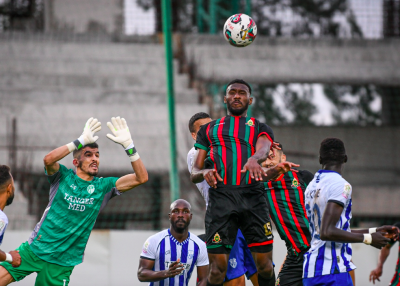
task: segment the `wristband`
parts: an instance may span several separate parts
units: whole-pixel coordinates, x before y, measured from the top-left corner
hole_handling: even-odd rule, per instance
[[[126,154],[130,157],[131,162],[133,162],[139,159],[140,157],[133,143],[133,141],[125,150]]]
[[[376,233],[377,229],[378,228],[369,228],[369,234]]]
[[[11,254],[7,253],[4,254],[6,254],[6,258],[5,261],[11,263],[12,263],[13,260]]]
[[[370,234],[363,234],[364,238],[363,243],[369,245],[372,243],[372,235]]]
[[[81,149],[84,145],[84,143],[82,143],[79,139],[79,138],[75,140],[74,139],[73,143],[76,147],[76,151],[77,150]]]

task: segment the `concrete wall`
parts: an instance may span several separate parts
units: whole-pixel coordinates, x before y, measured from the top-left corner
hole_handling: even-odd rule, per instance
[[[76,267],[72,273],[70,285],[79,286],[133,286],[148,285],[148,283],[140,283],[137,278],[138,261],[142,246],[146,239],[156,232],[134,231],[93,231],[86,249],[85,257],[85,261]],[[378,257],[379,251],[369,246],[362,244],[353,244],[353,261],[357,267],[356,272],[356,286],[362,286],[373,285],[368,282],[368,277],[371,270],[375,269]],[[14,249],[27,239],[30,233],[26,231],[7,231],[1,249],[7,251]],[[395,244],[384,266],[381,282],[377,282],[377,286],[388,285],[394,272],[397,256],[397,248]],[[286,254],[286,247],[275,231],[274,250],[273,258],[278,270]],[[30,286],[34,284],[36,274],[32,274],[23,280],[12,284],[20,286]],[[196,275],[194,274],[189,284],[191,286],[195,286],[196,280]],[[196,234],[201,234],[204,230],[193,230],[192,232]],[[253,285],[248,280],[246,286]]]

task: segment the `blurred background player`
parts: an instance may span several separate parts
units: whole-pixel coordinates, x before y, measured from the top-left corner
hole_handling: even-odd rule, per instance
[[[350,230],[352,199],[352,187],[341,175],[347,159],[344,143],[338,138],[326,138],[321,143],[319,154],[319,162],[322,166],[308,186],[305,193],[305,201],[312,239],[311,247],[304,257],[303,284],[316,286],[321,285],[336,285],[340,286],[353,285],[349,272],[357,267],[351,262],[352,250],[351,243],[364,243],[380,249],[385,246],[391,240],[382,235],[389,235],[396,239],[398,235],[398,229],[393,226],[384,226],[377,228]]]
[[[170,228],[162,231],[148,238],[143,246],[139,264],[138,274],[137,275],[140,282],[151,282],[150,286],[187,286],[196,265],[197,268],[198,286],[205,286],[207,283],[207,276],[209,268],[209,262],[206,247],[203,241],[195,235],[189,232],[189,226],[192,218],[191,205],[182,198],[173,202],[170,207],[169,219],[170,221]]]
[[[303,256],[310,246],[311,237],[304,202],[304,193],[308,184],[313,178],[313,174],[306,170],[300,170],[297,172],[290,171],[281,175],[277,178],[264,183],[269,210],[272,219],[282,240],[284,240],[287,248],[287,255],[277,277],[276,285],[286,286],[287,285],[302,285],[303,261]],[[282,162],[286,162],[286,156],[283,151],[283,147],[281,143],[277,142],[280,150],[270,151],[268,159],[260,165],[264,167],[272,167]]]
[[[380,281],[380,279],[378,279],[382,276],[383,270],[383,266],[388,256],[389,256],[391,247],[399,240],[392,239],[388,244],[381,249],[379,256],[378,264],[376,269],[372,270],[370,274],[369,279],[371,281],[375,284],[375,280]],[[395,273],[389,285],[390,286],[396,286],[400,285],[400,246],[399,244],[398,255],[398,260],[395,269]],[[400,228],[400,221],[393,225],[398,228]]]
[[[262,286],[270,285],[276,280],[273,274],[272,253],[273,234],[269,227],[270,221],[266,199],[260,181],[266,176],[274,177],[289,170],[295,165],[288,163],[281,163],[275,170],[269,170],[269,174],[260,166],[260,162],[265,160],[273,143],[273,133],[270,127],[247,115],[248,106],[252,104],[251,89],[248,83],[239,79],[229,82],[224,99],[228,109],[228,115],[224,117],[201,126],[198,132],[195,146],[199,151],[192,170],[191,179],[194,184],[206,180],[211,187],[209,195],[209,212],[211,221],[206,234],[210,265],[210,270],[207,285],[222,285],[226,275],[229,255],[236,238],[238,229],[240,228],[252,253],[258,272],[258,283]],[[204,169],[204,162],[209,151],[215,169]]]
[[[14,198],[15,187],[14,184],[14,180],[9,167],[5,165],[0,165],[0,245],[2,244],[7,226],[8,224],[8,220],[7,215],[3,212],[5,207],[11,204]],[[13,267],[18,267],[21,263],[21,258],[18,251],[11,251],[7,253],[0,250],[0,261],[4,261],[8,263]]]
[[[113,196],[129,190],[146,182],[148,178],[147,172],[134,146],[126,121],[118,117],[107,123],[113,135],[107,134],[108,138],[123,146],[130,159],[135,174],[126,175],[120,178],[101,178],[96,177],[99,170],[100,155],[97,143],[98,136],[93,135],[101,129],[101,123],[91,117],[86,123],[82,134],[77,140],[53,150],[44,157],[45,172],[51,185],[50,188],[49,203],[41,219],[32,233],[28,241],[20,245],[18,249],[21,256],[22,262],[20,267],[14,268],[8,263],[1,263],[0,274],[0,285],[6,285],[11,282],[21,280],[32,273],[37,272],[36,285],[56,286],[69,284],[70,277],[75,265],[82,263],[85,248],[92,229],[99,212]],[[75,172],[58,163],[62,158],[73,152],[73,163],[76,168]]]
[[[247,279],[251,279],[253,285],[258,286],[257,275],[254,275],[257,271],[251,252],[239,228],[236,239],[229,256],[229,262],[225,280],[224,281],[224,286],[245,285],[245,280],[244,275],[246,275]],[[192,116],[188,125],[192,137],[196,142],[197,133],[202,125],[206,124],[212,121],[212,120],[208,114],[203,112],[199,112]],[[210,187],[205,180],[196,184],[205,201],[206,207],[206,210],[208,206],[208,194]],[[189,152],[187,156],[188,172],[192,171],[193,164],[197,155],[198,151],[193,147]],[[205,222],[205,228],[207,229],[211,219],[210,215],[206,211]],[[208,155],[205,164],[206,169],[214,167]],[[205,241],[205,234],[198,236]]]

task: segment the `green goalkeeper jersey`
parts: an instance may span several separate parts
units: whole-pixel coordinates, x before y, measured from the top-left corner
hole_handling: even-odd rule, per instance
[[[47,177],[51,185],[49,203],[41,219],[36,226],[28,241],[33,252],[42,260],[64,266],[74,266],[82,262],[85,248],[97,217],[100,211],[113,196],[120,194],[116,188],[115,185],[118,178],[111,177],[107,178],[96,177],[91,181],[85,181],[78,177],[73,170],[67,168],[60,164],[59,172]]]

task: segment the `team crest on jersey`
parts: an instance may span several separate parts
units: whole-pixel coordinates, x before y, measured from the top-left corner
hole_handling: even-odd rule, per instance
[[[232,268],[236,268],[237,266],[237,262],[236,258],[233,258],[229,260],[230,265]]]
[[[249,121],[247,121],[246,125],[248,125],[250,127],[254,127],[254,123],[252,119],[249,119]]]
[[[222,242],[222,240],[219,234],[217,233],[219,232],[215,233],[214,237],[212,241],[213,243],[217,243],[217,244]]]
[[[91,194],[95,191],[95,189],[94,185],[89,185],[87,188],[88,193]]]
[[[272,233],[272,228],[270,222],[268,222],[264,225],[265,235],[266,236],[270,236]]]
[[[299,185],[299,183],[297,179],[295,177],[292,182],[292,187],[293,187],[297,188]]]
[[[194,255],[194,251],[193,250],[189,250],[188,253],[188,258],[191,259],[192,259]]]

